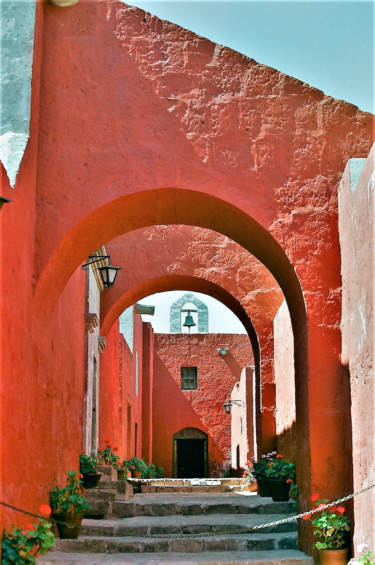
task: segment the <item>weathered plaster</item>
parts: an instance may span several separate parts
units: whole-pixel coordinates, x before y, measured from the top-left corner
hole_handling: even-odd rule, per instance
[[[342,281],[342,363],[350,372],[353,461],[353,482],[355,491],[371,485],[375,484],[375,441],[374,437],[375,419],[374,392],[375,388],[373,367],[374,363],[374,310],[375,282],[374,271],[375,221],[374,177],[375,147],[374,145],[367,159],[351,159],[346,167],[339,189],[339,228],[342,263],[341,267]],[[375,488],[366,493],[354,498],[354,547],[363,542],[367,543],[371,549],[375,547]]]
[[[163,466],[166,477],[172,472],[172,435],[182,429],[188,427],[196,427],[209,435],[209,476],[219,476],[226,466],[231,466],[231,417],[224,412],[223,403],[227,401],[234,385],[239,380],[243,367],[253,363],[252,352],[248,336],[232,334],[207,334],[155,334],[153,417],[153,427],[154,437],[153,452],[156,463]],[[198,390],[181,390],[181,370],[182,366],[196,366],[198,373]],[[229,349],[227,356],[221,356],[216,349],[224,343]]]
[[[6,170],[11,186],[15,186],[16,178],[29,137],[31,85],[35,16],[35,0],[30,0],[12,2],[8,1],[0,2],[1,51],[0,64],[0,75],[1,79],[0,94],[0,159]]]

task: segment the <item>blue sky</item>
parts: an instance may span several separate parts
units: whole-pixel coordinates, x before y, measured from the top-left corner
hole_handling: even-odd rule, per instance
[[[124,0],[129,4],[135,5],[160,17],[178,24],[214,41],[230,47],[262,63],[284,72],[318,88],[330,96],[343,99],[356,105],[362,110],[375,112],[374,91],[374,1],[356,1],[334,0],[329,1],[273,0],[252,1],[184,0],[153,0],[141,1]]]

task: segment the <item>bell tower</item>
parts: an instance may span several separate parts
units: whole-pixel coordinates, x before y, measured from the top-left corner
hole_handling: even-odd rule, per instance
[[[197,326],[198,333],[208,333],[208,308],[205,303],[200,300],[191,293],[187,293],[171,305],[170,312],[170,333],[182,333],[182,328],[185,327],[189,329],[189,334],[191,328]],[[193,314],[197,313],[197,324],[194,320]]]

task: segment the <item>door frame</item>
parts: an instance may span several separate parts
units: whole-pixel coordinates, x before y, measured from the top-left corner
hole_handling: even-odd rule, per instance
[[[177,479],[177,441],[187,439],[199,439],[204,441],[203,453],[204,455],[204,477],[208,477],[208,435],[204,432],[197,428],[187,427],[174,434],[172,440],[172,477]]]

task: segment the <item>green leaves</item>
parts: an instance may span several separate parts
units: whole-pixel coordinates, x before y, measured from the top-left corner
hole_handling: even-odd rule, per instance
[[[55,537],[51,531],[51,523],[41,519],[34,527],[36,529],[25,530],[13,526],[9,532],[4,530],[1,544],[2,552],[2,562],[7,563],[11,563],[15,565],[32,565],[36,564],[36,555],[39,553],[44,554],[55,544]]]
[[[97,470],[99,463],[97,459],[98,458],[91,457],[85,454],[86,453],[81,453],[80,456],[80,471],[82,474],[95,473]]]
[[[51,507],[55,513],[67,512],[80,513],[90,508],[89,505],[83,496],[84,490],[82,481],[80,479],[80,475],[74,471],[69,470],[68,473],[66,486],[62,489],[57,486],[50,491]]]
[[[348,533],[350,530],[350,522],[347,516],[344,516],[345,508],[340,506],[336,507],[325,508],[328,500],[316,500],[316,506],[322,508],[321,514],[311,521],[315,528],[313,532],[316,539],[314,546],[318,549],[340,549],[346,547],[348,543]]]

